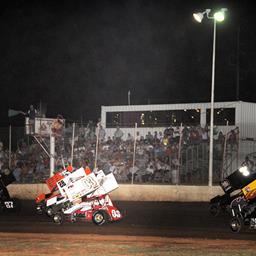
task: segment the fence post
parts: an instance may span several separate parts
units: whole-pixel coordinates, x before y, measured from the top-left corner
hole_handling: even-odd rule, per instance
[[[134,136],[134,146],[133,155],[133,159],[132,174],[132,178],[131,182],[133,185],[134,179],[134,170],[135,164],[136,150],[136,139],[137,127],[137,123],[135,123]]]
[[[182,129],[183,127],[181,122],[180,129],[180,137],[179,141],[178,156],[178,161],[177,172],[177,176],[176,183],[177,183],[176,185],[180,184],[180,169],[181,159],[180,161],[181,156],[181,152],[182,136]]]
[[[73,159],[74,145],[74,141],[75,127],[75,123],[73,123],[72,135],[71,150],[71,166],[73,166]]]
[[[220,178],[222,180],[224,177],[224,164],[226,157],[226,152],[227,142],[228,132],[229,134],[228,129],[228,123],[229,123],[227,120],[226,125],[226,129],[227,127],[224,141],[223,150],[223,155],[222,166]]]
[[[11,154],[12,146],[11,148],[12,138],[12,129],[10,124],[9,129],[9,170],[11,167]]]
[[[98,168],[97,167],[97,163],[98,151],[99,137],[100,122],[97,123],[96,134],[96,143],[95,152],[95,156],[94,169]]]
[[[53,134],[51,132],[50,134],[50,177],[53,176],[55,167],[55,137],[51,135]]]

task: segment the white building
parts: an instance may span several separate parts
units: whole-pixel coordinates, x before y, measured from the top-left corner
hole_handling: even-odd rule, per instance
[[[101,106],[101,118],[102,124],[106,131],[106,135],[112,137],[118,125],[126,135],[129,133],[134,135],[135,122],[137,124],[140,135],[145,136],[148,132],[161,131],[170,126],[178,126],[183,125],[191,126],[200,125],[203,127],[210,124],[210,103],[187,103],[183,104],[170,104],[148,105],[132,105],[110,106]],[[245,139],[249,138],[252,139],[256,138],[256,103],[252,103],[239,101],[233,101],[229,102],[214,102],[214,126],[218,126],[218,131],[222,131],[224,134],[237,126],[240,132],[240,138]]]

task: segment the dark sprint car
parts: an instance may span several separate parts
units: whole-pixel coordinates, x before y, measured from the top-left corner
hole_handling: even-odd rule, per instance
[[[211,199],[210,204],[210,211],[215,217],[222,210],[228,212],[231,217],[230,222],[230,227],[232,232],[239,233],[243,227],[247,226],[251,229],[256,229],[256,174],[253,169],[249,169],[246,165],[241,167],[231,174],[219,183],[225,193],[223,195],[219,195]]]
[[[19,212],[20,210],[20,202],[19,200],[15,198],[11,198],[8,191],[7,186],[16,180],[12,173],[4,174],[6,173],[0,173],[0,212]]]
[[[230,213],[230,205],[233,200],[239,197],[242,193],[242,189],[247,185],[256,179],[256,173],[251,173],[249,169],[245,166],[242,166],[224,179],[220,182],[220,185],[224,192],[224,194],[222,195],[218,195],[210,200],[210,212],[213,216],[217,216],[221,211],[225,211]]]

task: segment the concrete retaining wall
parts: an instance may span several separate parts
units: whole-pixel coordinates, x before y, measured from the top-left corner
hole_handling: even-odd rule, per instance
[[[209,186],[182,186],[160,185],[135,185],[121,184],[119,188],[111,193],[111,197],[113,200],[126,201],[165,201],[188,202],[207,202],[213,197],[219,194],[223,194],[223,192],[219,186],[207,187]],[[12,197],[16,197],[22,199],[35,199],[39,194],[44,193],[50,192],[45,184],[12,184],[8,186],[9,193]]]

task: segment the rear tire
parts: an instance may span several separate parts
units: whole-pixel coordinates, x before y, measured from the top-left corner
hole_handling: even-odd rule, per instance
[[[212,204],[211,206],[210,204],[209,210],[211,215],[215,217],[219,215],[220,211],[220,208],[218,204]]]
[[[46,211],[46,215],[49,217],[53,217],[54,214],[53,211],[52,207],[47,207],[45,213]]]
[[[64,219],[63,214],[59,212],[60,213],[55,213],[52,218],[53,218],[53,222],[59,225],[61,225],[63,223]]]
[[[230,221],[230,227],[232,231],[232,232],[237,233],[239,233],[241,230],[243,226],[243,222],[241,218],[237,217],[233,217]]]

